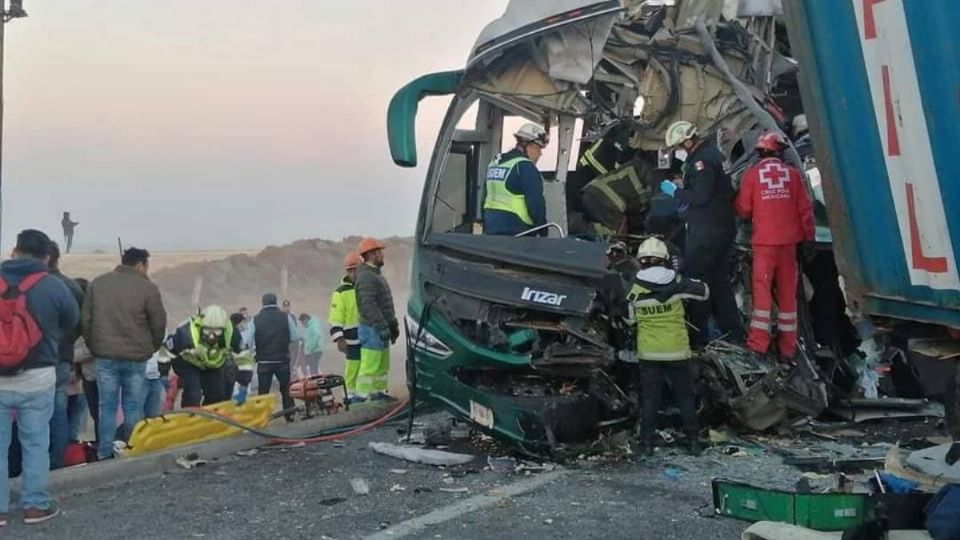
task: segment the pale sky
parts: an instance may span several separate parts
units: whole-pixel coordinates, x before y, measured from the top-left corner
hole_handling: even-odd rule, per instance
[[[69,210],[77,221],[76,249],[111,249],[120,235],[125,242],[159,250],[256,248],[311,237],[337,239],[350,234],[412,235],[427,162],[447,100],[434,99],[423,102],[418,129],[421,167],[406,170],[392,165],[386,142],[385,109],[394,92],[409,80],[429,72],[461,68],[481,28],[503,12],[507,0],[214,0],[25,0],[28,17],[6,25],[3,250],[8,250],[17,231],[27,227],[41,228],[59,239],[61,211]]]

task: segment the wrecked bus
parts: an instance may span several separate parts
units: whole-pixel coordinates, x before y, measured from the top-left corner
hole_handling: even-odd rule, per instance
[[[607,266],[606,247],[615,239],[636,246],[646,233],[659,182],[677,169],[680,158],[662,150],[664,129],[675,120],[690,120],[715,140],[728,159],[734,178],[753,162],[753,141],[766,130],[775,130],[796,141],[786,157],[807,171],[817,202],[819,261],[799,292],[812,306],[805,313],[801,367],[788,376],[723,346],[707,354],[705,379],[713,384],[713,396],[750,427],[763,430],[785,417],[788,409],[815,416],[829,405],[823,362],[839,365],[869,334],[853,325],[874,314],[960,327],[957,286],[945,277],[928,280],[891,262],[905,253],[897,242],[903,229],[878,229],[899,223],[900,210],[876,184],[886,177],[880,152],[879,134],[848,121],[849,96],[833,96],[833,87],[848,85],[866,99],[856,102],[864,119],[873,118],[868,77],[854,78],[843,55],[858,52],[855,19],[850,19],[837,48],[825,33],[836,14],[852,14],[862,2],[820,3],[772,1],[512,0],[504,14],[482,31],[463,70],[428,74],[413,81],[396,93],[388,109],[388,138],[394,162],[409,167],[417,164],[414,128],[418,101],[430,95],[452,97],[430,160],[419,211],[407,317],[408,383],[415,397],[435,402],[498,437],[532,452],[591,440],[603,432],[633,426],[637,401],[632,373],[622,352],[630,349],[620,277]],[[513,130],[527,120],[549,128],[551,145],[538,165],[544,175],[548,225],[514,237],[483,235],[482,212],[486,164],[511,145]],[[633,198],[612,217],[590,206],[584,195],[597,177],[619,174],[633,186]],[[956,279],[955,247],[947,234],[921,233],[925,258],[950,247],[948,269]],[[749,314],[749,249],[738,250],[738,304]],[[944,213],[957,203],[956,183],[942,194]],[[805,113],[810,120],[812,140],[790,122]],[[889,235],[889,251],[878,250],[874,235],[880,230]],[[917,200],[901,210],[917,217]],[[839,145],[866,138],[854,151]],[[900,282],[899,272],[921,281]],[[921,180],[928,197],[931,180]],[[861,361],[862,372],[876,367]]]

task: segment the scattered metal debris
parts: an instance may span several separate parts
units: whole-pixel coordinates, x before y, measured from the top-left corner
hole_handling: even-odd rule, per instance
[[[364,496],[370,494],[370,488],[368,484],[364,479],[360,478],[355,478],[350,480],[351,487],[356,495]]]
[[[206,465],[209,462],[199,457],[198,453],[190,453],[179,457],[175,459],[176,464],[185,469],[190,469]]]
[[[474,460],[474,456],[466,454],[460,454],[436,450],[432,450],[409,446],[400,446],[387,443],[372,442],[368,445],[374,452],[396,458],[416,463],[439,466],[443,466],[464,465]]]

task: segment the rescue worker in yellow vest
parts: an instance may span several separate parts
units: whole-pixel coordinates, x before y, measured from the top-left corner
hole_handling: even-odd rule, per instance
[[[543,127],[532,123],[526,123],[514,135],[517,143],[515,149],[497,156],[490,164],[487,170],[486,191],[483,216],[484,222],[484,233],[490,235],[508,235],[513,236],[546,223],[546,204],[543,192],[543,179],[536,167],[536,163],[549,142],[549,135]]]
[[[700,452],[699,426],[696,414],[693,362],[685,320],[684,300],[703,301],[709,297],[709,288],[702,282],[682,277],[672,267],[667,245],[659,238],[649,238],[642,243],[636,254],[642,269],[637,273],[627,298],[636,328],[637,357],[639,361],[642,393],[642,412],[640,426],[640,449],[643,456],[653,455],[654,441],[664,380],[669,382],[673,396],[681,413],[690,453],[697,456]]]
[[[357,403],[367,400],[357,394],[357,379],[361,363],[361,350],[358,331],[359,323],[359,314],[356,296],[355,286],[358,268],[363,264],[363,258],[354,252],[345,257],[344,262],[345,275],[331,297],[329,315],[330,335],[332,340],[336,343],[338,350],[346,356],[344,375],[349,403]]]
[[[165,341],[165,346],[175,357],[171,365],[178,376],[183,393],[181,399],[181,407],[193,407],[221,402],[229,399],[224,376],[224,364],[233,354],[238,367],[237,381],[246,386],[252,377],[252,365],[246,366],[240,355],[242,348],[242,341],[239,332],[235,332],[227,312],[219,306],[211,305],[176,329]]]

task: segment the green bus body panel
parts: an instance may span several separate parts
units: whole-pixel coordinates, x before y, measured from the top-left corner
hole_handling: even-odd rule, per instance
[[[423,98],[430,96],[440,96],[453,94],[458,90],[463,74],[462,70],[433,73],[417,78],[400,89],[392,98],[387,111],[387,129],[389,146],[393,161],[398,165],[404,167],[415,167],[417,163],[417,154],[415,130],[418,105]]]

